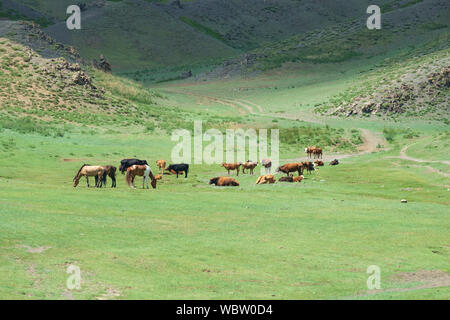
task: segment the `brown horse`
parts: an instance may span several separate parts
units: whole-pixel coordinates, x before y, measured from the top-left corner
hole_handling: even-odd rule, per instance
[[[103,167],[105,171],[102,178],[102,184],[106,186],[106,181],[108,175],[110,177],[112,181],[112,186],[110,187],[115,188],[116,186],[116,172],[117,168],[115,166],[107,165],[108,166],[103,166]],[[97,176],[96,178],[96,184],[97,182]]]
[[[147,189],[149,188],[148,183],[149,177],[150,175],[152,188],[156,189],[157,180],[155,178],[150,168],[150,166],[146,165],[133,165],[127,169],[126,177],[126,181],[128,185],[134,189],[136,189],[135,185],[134,184],[134,180],[136,176],[143,176],[143,189],[144,187],[145,181],[147,185]]]
[[[87,164],[84,164],[78,171],[76,175],[73,180],[74,182],[74,187],[77,187],[82,176],[86,177],[87,186],[90,187],[89,185],[89,181],[88,177],[91,176],[95,176],[96,178],[96,182],[95,187],[102,187],[102,178],[105,171],[104,167],[100,166],[91,166]]]

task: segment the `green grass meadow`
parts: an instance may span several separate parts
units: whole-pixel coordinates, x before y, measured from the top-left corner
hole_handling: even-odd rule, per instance
[[[171,144],[167,137],[146,135],[137,142],[132,134],[100,135],[69,134],[64,137],[48,137],[15,133],[5,129],[2,133],[3,148],[0,161],[1,267],[0,297],[19,299],[66,299],[69,293],[75,299],[369,299],[427,298],[448,299],[449,287],[414,289],[419,283],[398,283],[392,277],[398,273],[425,270],[440,270],[448,273],[449,241],[448,179],[436,174],[425,174],[424,168],[410,167],[408,161],[388,158],[399,153],[394,144],[392,150],[344,159],[337,168],[326,165],[299,184],[254,185],[257,176],[239,175],[241,186],[236,188],[221,188],[209,186],[207,182],[210,177],[226,174],[218,165],[192,165],[188,179],[165,176],[155,190],[140,190],[140,179],[136,180],[137,190],[128,189],[122,175],[118,175],[117,188],[91,188],[87,188],[83,178],[77,188],[72,187],[72,178],[82,163],[117,165],[122,157],[133,156],[147,159],[155,172],[154,160],[170,157]],[[378,265],[381,269],[381,292],[367,294],[368,265]],[[67,268],[71,263],[81,268],[81,289],[70,291],[66,288]],[[30,247],[47,249],[40,253],[27,252]],[[393,288],[410,288],[403,292],[389,292]],[[399,201],[404,198],[409,200],[406,205]]]

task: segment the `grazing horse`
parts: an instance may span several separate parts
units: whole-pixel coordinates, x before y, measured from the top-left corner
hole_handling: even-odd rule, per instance
[[[269,174],[260,176],[259,177],[256,182],[256,184],[271,184],[275,183],[275,178],[272,174]]]
[[[109,165],[107,166],[103,166],[103,167],[105,171],[102,178],[102,184],[106,186],[107,175],[108,176],[110,177],[112,181],[112,186],[110,187],[115,188],[116,186],[116,172],[117,168],[115,166],[111,166]],[[95,177],[97,184],[97,177]]]
[[[121,159],[121,164],[119,167],[119,172],[120,170],[123,175],[127,170],[127,169],[133,165],[148,165],[147,161],[146,160],[132,159],[123,159],[122,161]]]
[[[238,181],[230,177],[216,177],[211,179],[210,178],[209,185],[214,184],[217,186],[238,186],[240,185]]]
[[[96,178],[96,182],[95,187],[102,187],[102,178],[105,171],[104,167],[100,166],[91,166],[87,164],[84,164],[78,171],[76,175],[73,180],[74,182],[74,187],[77,187],[82,176],[86,177],[87,186],[90,187],[89,185],[89,181],[88,177],[91,176],[95,176]]]
[[[133,165],[127,169],[126,177],[126,181],[128,185],[134,189],[136,189],[135,185],[134,184],[134,180],[136,176],[143,176],[143,183],[142,187],[144,188],[144,185],[146,181],[147,189],[149,189],[148,183],[149,177],[150,175],[152,188],[156,190],[156,185],[157,181],[154,176],[150,168],[150,166],[146,165]]]
[[[243,163],[242,164],[242,173],[245,174],[245,169],[249,169],[250,170],[250,174],[254,175],[254,168],[257,166],[257,162],[253,162],[249,160],[247,162]]]
[[[266,174],[270,173],[271,171],[272,162],[271,159],[263,159],[261,160],[261,164],[264,168],[265,167]]]
[[[159,169],[159,173],[163,172],[161,173],[164,174],[164,172],[166,165],[166,161],[164,160],[157,160],[156,163]]]

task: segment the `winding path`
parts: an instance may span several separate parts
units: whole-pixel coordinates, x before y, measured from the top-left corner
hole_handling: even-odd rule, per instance
[[[442,160],[428,160],[411,157],[406,154],[408,148],[414,144],[409,145],[405,146],[401,149],[399,156],[392,156],[387,158],[393,158],[405,160],[420,163],[438,163],[448,165],[450,165],[450,161]],[[450,174],[447,173],[440,170],[427,165],[423,166],[423,167],[427,168],[428,171],[436,173],[446,177],[450,177]]]

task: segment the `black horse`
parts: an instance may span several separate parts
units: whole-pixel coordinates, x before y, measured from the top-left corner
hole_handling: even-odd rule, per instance
[[[147,161],[146,160],[132,159],[123,159],[125,160],[121,160],[121,164],[119,167],[119,172],[120,170],[123,175],[127,170],[128,168],[134,165],[148,165]]]

